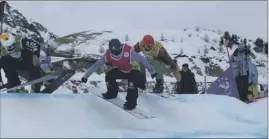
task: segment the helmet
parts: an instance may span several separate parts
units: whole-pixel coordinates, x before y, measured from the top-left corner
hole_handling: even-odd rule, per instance
[[[246,45],[244,43],[240,43],[238,46],[238,51],[240,52],[244,52],[246,48]]]
[[[50,51],[55,51],[57,49],[58,45],[54,40],[48,40],[47,42],[47,46]]]
[[[117,55],[121,54],[123,47],[119,39],[113,39],[109,41],[109,49],[111,54],[115,56],[119,56]]]
[[[154,38],[150,35],[146,35],[142,38],[144,39],[142,40],[146,51],[148,51],[152,50],[154,43]]]
[[[0,41],[1,45],[5,48],[8,53],[10,53],[14,51],[16,47],[15,48],[16,39],[15,41],[15,36],[13,34],[6,32],[4,33],[2,33],[0,37]]]

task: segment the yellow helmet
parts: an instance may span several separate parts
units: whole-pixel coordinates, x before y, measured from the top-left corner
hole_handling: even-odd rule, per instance
[[[1,46],[5,48],[8,53],[10,53],[14,51],[15,49],[15,36],[10,33],[6,32],[5,32],[1,34],[0,39]]]

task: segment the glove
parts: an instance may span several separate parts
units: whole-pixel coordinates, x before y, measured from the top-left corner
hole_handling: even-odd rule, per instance
[[[82,82],[87,83],[87,78],[82,77],[81,80]]]
[[[155,73],[151,75],[152,79],[154,79],[157,75],[157,73]]]

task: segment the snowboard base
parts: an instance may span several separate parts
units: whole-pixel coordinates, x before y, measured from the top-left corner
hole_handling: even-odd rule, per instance
[[[101,98],[106,101],[111,103],[125,111],[139,119],[146,119],[155,118],[157,117],[153,116],[146,112],[136,107],[135,109],[131,110],[125,110],[123,107],[123,106],[125,102],[125,101],[119,98],[109,99],[105,99],[103,98],[101,93],[96,93],[90,92],[96,96]]]

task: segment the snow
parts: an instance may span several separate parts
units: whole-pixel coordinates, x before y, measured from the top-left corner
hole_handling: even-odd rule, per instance
[[[185,31],[183,30],[173,30],[153,31],[141,30],[137,29],[123,30],[114,30],[111,32],[106,32],[103,30],[92,30],[83,32],[82,34],[99,33],[103,33],[100,35],[94,35],[94,39],[86,39],[86,42],[81,42],[77,41],[75,48],[76,52],[83,55],[87,54],[98,55],[103,55],[99,52],[101,45],[104,49],[108,49],[108,40],[115,38],[119,38],[123,42],[128,44],[132,46],[143,38],[143,36],[147,34],[151,34],[155,39],[155,40],[160,41],[162,34],[166,40],[161,42],[168,52],[172,58],[177,55],[180,54],[180,50],[183,49],[183,54],[187,55],[188,57],[177,58],[180,69],[182,64],[188,63],[190,68],[193,68],[195,65],[201,69],[203,76],[198,75],[196,71],[192,70],[195,73],[197,81],[204,81],[205,65],[199,57],[204,56],[204,51],[205,45],[209,50],[207,56],[212,58],[211,60],[216,63],[225,71],[229,67],[228,56],[227,51],[225,46],[223,46],[223,52],[219,52],[219,42],[220,38],[223,34],[218,35],[217,31],[209,30],[204,30],[196,31],[194,27],[193,29],[190,28]],[[258,68],[259,75],[259,84],[267,83],[267,57],[265,54],[257,53],[253,50],[254,44],[250,43],[251,45],[251,50],[257,57],[252,61],[261,61],[265,64],[265,68]],[[70,49],[72,44],[64,44],[60,46],[58,50],[65,50]],[[207,77],[207,82],[213,82],[218,77]],[[207,34],[209,37],[209,42],[205,42],[203,38]],[[235,45],[232,49],[229,49],[229,54],[232,54],[236,47]],[[193,62],[188,59],[192,56],[194,56],[197,58],[192,58]],[[213,46],[216,50],[216,51],[209,49]],[[129,39],[130,40],[125,40],[127,34]],[[200,49],[200,54],[198,53],[198,49]],[[191,37],[188,35],[191,34]],[[183,39],[183,42],[180,40]]]
[[[63,94],[59,93],[50,95],[46,94],[1,94],[1,138],[13,138],[17,137],[28,138],[48,138],[52,137],[61,138],[127,138],[145,137],[172,138],[197,138],[226,137],[233,138],[237,137],[259,138],[265,138],[268,136],[267,131],[267,98],[251,104],[245,104],[238,100],[227,96],[205,95],[181,95],[174,99],[169,100],[161,97],[150,94],[140,94],[138,100],[138,107],[156,116],[158,118],[140,120],[119,108],[107,102],[102,99],[91,94]],[[100,92],[105,91],[94,87],[91,91]],[[120,93],[119,97],[124,99],[127,93]]]

